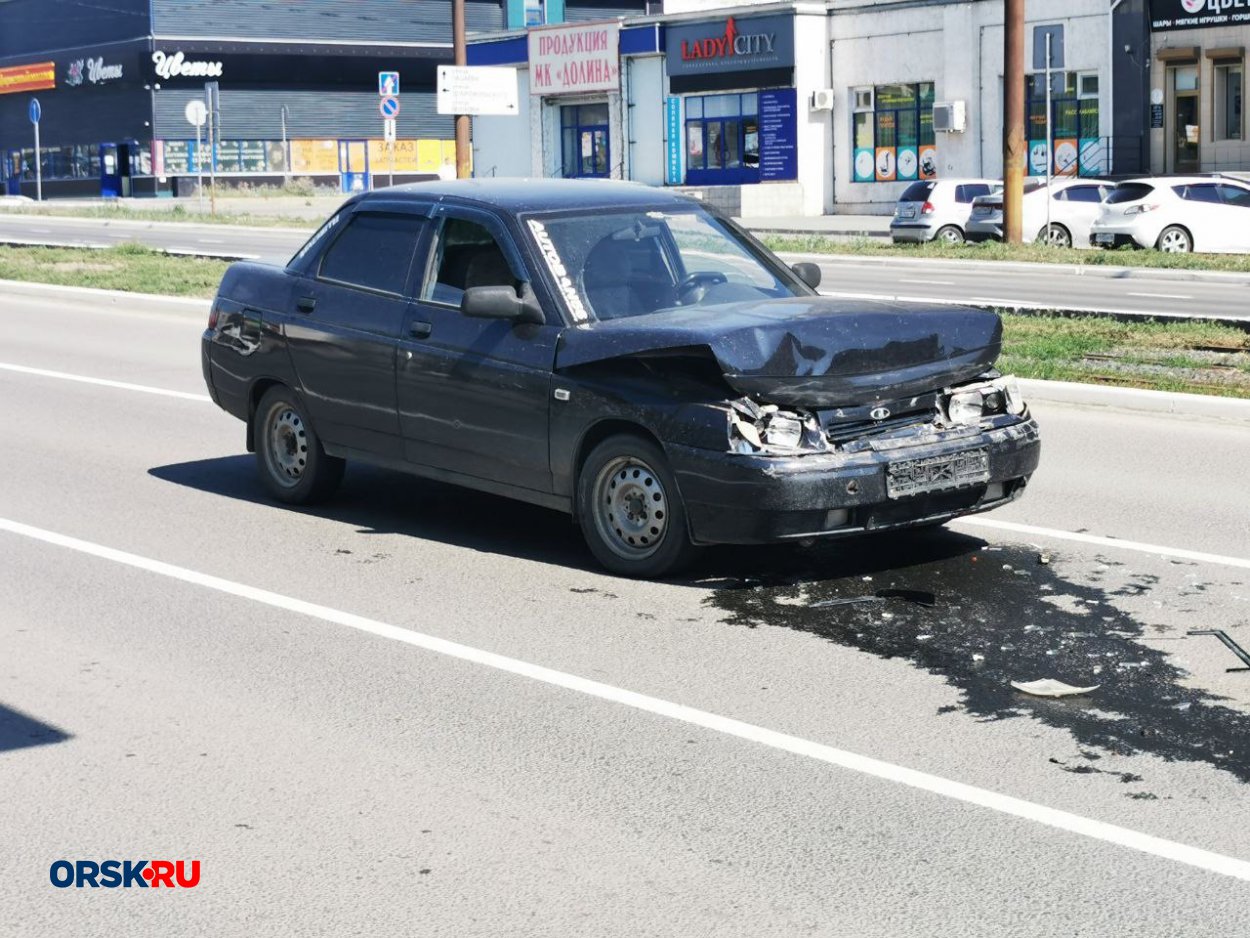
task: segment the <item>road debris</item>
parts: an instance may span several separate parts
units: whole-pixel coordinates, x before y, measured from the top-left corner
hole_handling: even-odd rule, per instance
[[[1190,636],[1214,635],[1240,659],[1245,663],[1246,667],[1234,667],[1225,669],[1226,673],[1243,672],[1250,671],[1250,653],[1247,652],[1223,630],[1195,630],[1186,632]]]
[[[1087,687],[1076,687],[1057,680],[1050,678],[1028,682],[1011,681],[1011,686],[1018,690],[1034,696],[1049,697],[1063,697],[1089,694],[1099,689],[1100,685],[1095,685]]]
[[[931,608],[937,606],[937,599],[935,594],[929,591],[906,589],[882,589],[875,592],[875,597],[882,599],[901,599],[922,606]]]
[[[884,601],[877,596],[853,596],[824,600],[816,602],[810,604],[812,608],[830,607],[866,603],[876,603]]]

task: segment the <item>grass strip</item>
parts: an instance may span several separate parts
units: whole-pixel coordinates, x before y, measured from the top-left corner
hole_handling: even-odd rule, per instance
[[[824,254],[892,258],[930,258],[1062,264],[1072,266],[1104,266],[1250,273],[1250,254],[1171,254],[1153,250],[1137,250],[1127,247],[1114,250],[1062,248],[1037,243],[1012,245],[992,241],[954,245],[938,242],[915,244],[894,244],[887,238],[854,237],[847,239],[836,239],[821,235],[787,235],[759,233],[760,240],[776,252]]]
[[[37,247],[0,247],[0,279],[185,297],[212,298],[229,263],[221,260],[169,256],[140,245],[126,244],[104,249]]]

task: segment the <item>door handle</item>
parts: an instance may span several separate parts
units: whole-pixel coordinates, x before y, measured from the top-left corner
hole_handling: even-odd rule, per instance
[[[316,303],[316,297],[311,296],[298,297],[296,305],[298,311],[305,313],[310,313],[315,309]]]
[[[417,321],[410,323],[409,330],[410,335],[416,338],[425,338],[429,337],[432,331],[432,326],[431,322]]]

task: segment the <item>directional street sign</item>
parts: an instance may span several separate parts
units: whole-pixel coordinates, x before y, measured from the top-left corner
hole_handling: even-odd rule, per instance
[[[384,97],[391,97],[399,95],[400,91],[400,79],[399,72],[395,71],[382,71],[378,73],[378,88],[379,96]]]
[[[391,96],[389,97],[383,97],[380,99],[379,108],[382,117],[386,119],[393,119],[397,117],[400,111],[400,104],[397,97]]]
[[[31,123],[37,125],[41,119],[42,112],[40,103],[37,98],[32,98],[29,103],[28,114]]]
[[[517,69],[509,67],[458,66],[439,66],[437,80],[437,113],[442,114],[465,115],[518,115]]]

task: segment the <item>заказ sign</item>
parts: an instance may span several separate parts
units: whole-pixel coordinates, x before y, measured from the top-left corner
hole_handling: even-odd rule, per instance
[[[670,24],[666,30],[666,67],[670,76],[756,70],[794,67],[794,20],[787,14],[761,17],[735,18],[690,24]]]
[[[1150,0],[1151,29],[1159,31],[1182,29],[1214,27],[1250,23],[1250,0]]]
[[[528,37],[528,54],[531,95],[574,94],[601,91],[618,91],[620,87],[619,58],[619,24],[614,23],[591,23],[530,30]]]

